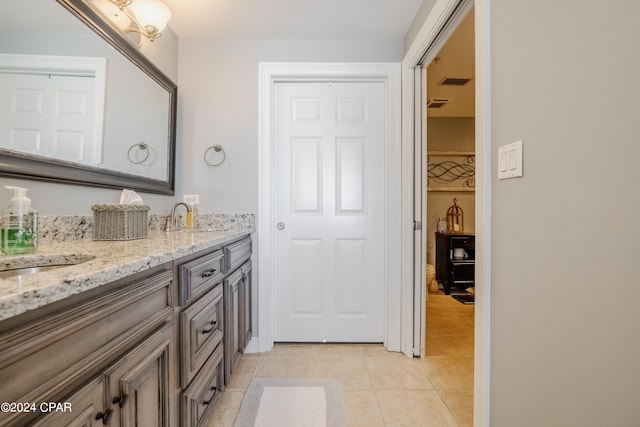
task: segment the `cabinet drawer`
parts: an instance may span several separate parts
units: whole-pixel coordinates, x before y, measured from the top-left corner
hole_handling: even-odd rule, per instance
[[[223,389],[223,347],[221,344],[204,365],[202,370],[196,377],[190,386],[182,393],[181,400],[181,426],[188,427],[195,427],[204,425],[204,422],[211,413]]]
[[[453,250],[453,248],[474,249],[475,247],[475,236],[460,236],[458,237],[450,237],[450,245]]]
[[[188,385],[214,350],[222,341],[224,332],[223,309],[223,285],[219,284],[188,308],[180,313],[181,343],[181,355],[183,363],[181,365],[181,386],[184,387]]]
[[[180,266],[180,287],[179,294],[180,304],[183,305],[209,290],[222,280],[224,274],[223,269],[224,268],[223,261],[224,255],[222,250],[218,250],[210,254],[203,256]]]
[[[223,248],[225,257],[225,273],[231,272],[244,263],[244,261],[250,258],[252,249],[251,244],[251,238],[248,237],[244,239]]]

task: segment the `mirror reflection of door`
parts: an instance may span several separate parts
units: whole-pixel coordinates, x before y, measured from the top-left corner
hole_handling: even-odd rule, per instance
[[[75,70],[61,71],[54,66],[48,68],[34,67],[20,63],[29,59],[42,64],[45,59],[58,58],[59,63],[64,65],[66,58],[16,55],[2,55],[8,65],[0,73],[0,132],[3,136],[0,140],[0,147],[12,150],[94,166],[98,166],[101,162],[102,144],[102,123],[104,100],[104,79],[96,78],[95,66],[102,67],[98,75],[104,75],[104,61],[87,59],[86,70]]]
[[[7,56],[30,57],[27,63],[38,71],[34,74],[79,77],[73,68],[76,61],[100,59],[105,62],[104,76],[96,76],[96,81],[103,77],[103,86],[95,86],[93,100],[84,105],[85,100],[65,94],[61,106],[76,113],[86,107],[86,120],[93,120],[94,125],[90,135],[64,123],[51,127],[59,129],[58,140],[53,142],[45,141],[45,134],[20,124],[11,149],[6,146],[9,135],[5,128],[0,128],[2,139],[0,146],[0,174],[20,175],[32,179],[59,180],[119,188],[123,186],[120,176],[126,175],[127,186],[172,194],[174,177],[175,112],[177,105],[175,84],[142,52],[116,38],[108,42],[98,34],[114,30],[96,13],[87,11],[86,22],[78,18],[73,11],[88,6],[84,0],[21,0],[4,9],[0,17],[0,69],[6,72]],[[171,43],[156,44],[158,57],[162,56],[160,63],[177,76],[177,52]],[[142,142],[148,147],[148,156],[144,162],[132,162],[127,154]],[[47,61],[60,57],[72,59],[70,70],[63,64],[49,72]],[[16,119],[2,114],[0,122]],[[31,103],[23,92],[21,103]],[[31,124],[35,123],[33,114],[28,120]],[[0,109],[12,108],[10,103]],[[46,60],[42,62],[35,61],[38,57]],[[43,123],[36,123],[39,130]],[[16,71],[12,65],[8,70]],[[6,102],[6,96],[0,103]]]

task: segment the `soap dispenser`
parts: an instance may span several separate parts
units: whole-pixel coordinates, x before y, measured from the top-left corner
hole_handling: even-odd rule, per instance
[[[183,195],[183,201],[188,204],[191,208],[192,212],[187,212],[186,217],[186,224],[187,228],[193,230],[197,230],[199,226],[198,221],[198,215],[199,195]]]
[[[31,208],[31,201],[26,195],[28,190],[24,188],[5,185],[5,188],[14,191],[14,196],[10,199],[8,208],[2,211],[0,219],[0,240],[2,253],[6,255],[27,254],[36,252],[37,248],[37,240],[38,234],[37,227],[38,223],[37,216],[37,212]]]

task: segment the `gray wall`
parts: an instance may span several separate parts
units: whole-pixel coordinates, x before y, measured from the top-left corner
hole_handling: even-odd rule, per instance
[[[416,37],[436,2],[436,0],[423,0],[420,8],[419,8],[413,21],[404,37],[404,53],[407,53],[408,48]]]
[[[640,68],[640,3],[636,0],[531,1],[491,0],[492,159],[497,159],[497,147],[524,138],[524,178],[498,182],[494,163],[492,183],[491,384],[491,426],[640,426],[638,390],[640,383],[640,320],[637,240],[640,235],[637,216],[640,211],[637,162],[640,157],[640,83],[637,76]]]
[[[402,41],[374,41],[270,40],[239,40],[181,39],[179,47],[179,106],[178,133],[182,147],[179,153],[178,174],[182,179],[178,194],[200,194],[200,211],[220,213],[256,213],[258,205],[258,98],[259,62],[399,62],[402,58]],[[226,160],[221,166],[213,167],[205,164],[203,158],[205,150],[215,144],[222,145],[226,153]]]
[[[32,200],[33,206],[42,215],[92,215],[91,205],[99,203],[118,203],[121,190],[113,190],[81,186],[56,184],[30,180],[11,179],[0,177],[0,208],[5,208],[13,192],[4,190],[3,185],[12,185],[30,188],[29,196]],[[0,49],[4,52],[24,52],[33,45],[37,45],[37,52],[42,54],[79,55],[79,49],[85,48],[85,39],[78,39],[72,42],[70,34],[57,35],[54,39],[64,41],[54,52],[48,44],[30,34],[23,34],[15,39],[18,43],[13,43],[12,33],[2,32],[0,39]],[[178,39],[169,28],[164,31],[161,38],[152,43],[144,41],[141,50],[166,74],[173,80],[177,82],[178,72]],[[175,197],[141,193],[144,201],[149,204],[153,213],[168,213]],[[113,54],[110,49],[99,54],[108,57]],[[67,14],[64,12],[55,18],[66,19]],[[94,56],[99,55],[94,47],[92,51]],[[68,25],[76,25],[75,20]],[[75,33],[74,37],[84,37]],[[176,180],[180,181],[180,176],[176,175]]]

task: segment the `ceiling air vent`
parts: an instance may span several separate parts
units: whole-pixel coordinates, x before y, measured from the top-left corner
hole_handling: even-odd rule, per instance
[[[427,101],[427,108],[441,108],[451,101],[451,98],[428,98]]]
[[[463,86],[467,84],[471,79],[469,78],[445,78],[438,84],[442,85]]]

